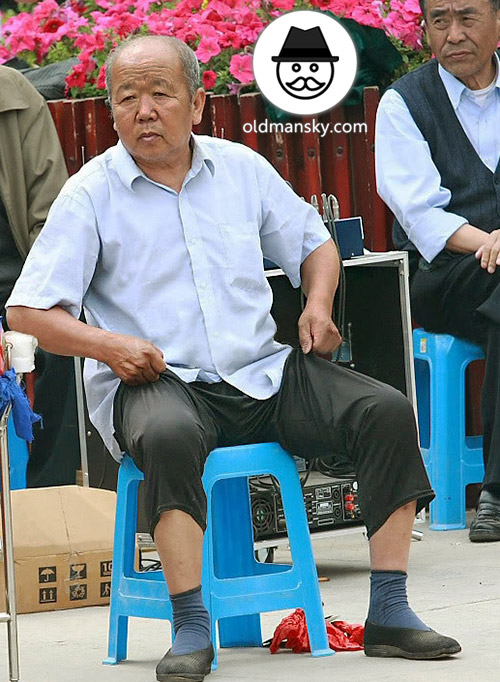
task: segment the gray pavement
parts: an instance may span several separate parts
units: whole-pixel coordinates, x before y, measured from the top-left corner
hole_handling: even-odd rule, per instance
[[[424,662],[366,658],[362,652],[347,652],[324,658],[312,658],[309,654],[296,655],[287,651],[272,656],[267,649],[224,649],[219,651],[219,669],[208,678],[211,682],[226,680],[241,682],[268,680],[275,682],[344,682],[470,682],[500,682],[500,543],[473,545],[467,540],[467,531],[431,532],[423,525],[419,525],[425,533],[423,541],[412,543],[409,587],[410,601],[417,613],[434,629],[457,638],[463,646],[463,652],[454,659]],[[129,659],[116,666],[102,666],[101,661],[106,654],[108,608],[104,606],[20,616],[21,682],[155,682],[154,668],[171,641],[168,623],[144,619],[131,619],[129,630]],[[368,596],[368,545],[362,534],[313,540],[319,575],[330,579],[321,585],[326,614],[337,616],[352,623],[364,621]],[[270,637],[284,613],[263,614],[263,637]],[[0,659],[0,681],[8,680],[6,653]],[[279,548],[275,560],[290,561],[290,555],[286,548]],[[2,638],[6,638],[6,627],[0,624],[0,651],[6,651]]]

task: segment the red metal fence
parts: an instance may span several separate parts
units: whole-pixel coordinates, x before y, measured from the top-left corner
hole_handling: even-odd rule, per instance
[[[391,216],[376,192],[374,162],[375,115],[379,100],[378,87],[365,88],[362,104],[352,107],[338,107],[316,118],[320,123],[334,125],[340,123],[366,123],[366,132],[334,132],[321,136],[314,132],[291,133],[243,131],[244,124],[262,123],[269,120],[259,93],[242,95],[238,100],[237,96],[209,96],[202,121],[195,131],[243,143],[259,152],[268,159],[286,180],[290,181],[296,192],[308,200],[314,194],[335,194],[339,200],[342,217],[362,215],[365,231],[365,246],[372,251],[384,251],[391,248],[390,232]],[[117,142],[117,138],[109,112],[104,103],[104,98],[92,98],[83,100],[62,100],[48,102],[54,119],[70,174],[75,173],[85,162]],[[312,122],[313,118],[301,117],[302,122]]]

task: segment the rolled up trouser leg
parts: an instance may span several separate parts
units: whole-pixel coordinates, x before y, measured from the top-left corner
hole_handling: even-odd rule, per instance
[[[311,355],[305,355],[299,350],[294,350],[288,358],[276,411],[277,428],[282,445],[291,452],[306,458],[339,456],[343,461],[349,458],[358,479],[360,508],[370,537],[379,529],[396,509],[413,500],[417,500],[417,512],[433,499],[434,495],[429,483],[418,445],[415,419],[412,406],[401,392],[369,377],[346,369]]]
[[[206,458],[217,442],[217,431],[215,423],[205,407],[186,383],[167,369],[157,382],[135,386],[121,385],[115,399],[114,408],[114,425],[118,442],[132,457],[139,468],[145,473],[145,509],[152,537],[162,512],[175,509],[189,513],[204,531],[206,527],[206,498],[202,484],[202,475]]]

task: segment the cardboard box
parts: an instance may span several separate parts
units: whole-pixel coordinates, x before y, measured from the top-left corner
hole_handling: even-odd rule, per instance
[[[76,486],[62,486],[12,491],[12,497],[18,613],[23,613],[108,604],[110,595],[116,492]],[[5,609],[3,560],[0,572],[0,611]]]

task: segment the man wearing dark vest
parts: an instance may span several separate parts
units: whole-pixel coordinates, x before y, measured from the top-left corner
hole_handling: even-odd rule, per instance
[[[500,358],[500,133],[500,63],[496,51],[500,36],[500,17],[499,0],[420,0],[428,39],[435,58],[397,81],[383,96],[378,110],[376,132],[376,159],[378,192],[396,216],[393,235],[395,246],[409,251],[412,276],[411,291],[412,312],[416,321],[430,331],[455,335],[479,344],[485,349],[486,367],[482,403],[485,475],[476,516],[471,525],[469,537],[472,542],[500,541]]]

